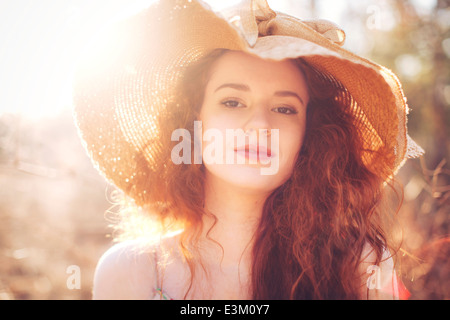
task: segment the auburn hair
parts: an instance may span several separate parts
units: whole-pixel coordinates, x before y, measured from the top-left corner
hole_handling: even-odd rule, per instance
[[[291,177],[267,198],[259,225],[255,233],[252,250],[251,291],[252,299],[358,299],[363,285],[358,269],[364,247],[369,244],[377,255],[376,263],[380,262],[384,251],[390,246],[390,239],[385,231],[384,218],[390,215],[389,209],[381,206],[383,197],[386,172],[381,173],[369,168],[363,160],[365,152],[351,107],[350,99],[344,87],[339,85],[330,85],[318,71],[302,59],[292,60],[305,76],[310,96],[307,112],[305,139]],[[167,229],[179,222],[185,230],[181,235],[181,247],[191,272],[191,282],[184,298],[188,296],[200,263],[195,245],[203,229],[203,215],[213,215],[204,209],[204,166],[200,164],[187,164],[177,165],[170,161],[170,153],[175,143],[171,141],[171,133],[178,128],[186,128],[194,137],[194,121],[198,118],[209,73],[217,60],[225,53],[226,49],[218,49],[188,68],[178,88],[179,98],[168,105],[167,112],[161,116],[159,128],[165,154],[155,169],[165,173],[157,183],[162,186],[158,194],[148,195],[146,211],[157,215]]]

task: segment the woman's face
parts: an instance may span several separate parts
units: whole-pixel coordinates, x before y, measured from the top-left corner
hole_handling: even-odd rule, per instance
[[[200,114],[203,135],[202,148],[203,162],[207,170],[207,176],[238,187],[269,192],[281,185],[290,177],[304,138],[305,132],[306,109],[309,99],[306,82],[302,72],[289,60],[279,61],[264,60],[258,57],[241,52],[229,51],[217,60],[212,68],[205,92]]]

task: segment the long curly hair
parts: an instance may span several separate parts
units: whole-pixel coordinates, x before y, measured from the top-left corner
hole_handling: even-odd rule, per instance
[[[307,111],[307,124],[305,140],[291,178],[267,199],[253,249],[253,293],[255,299],[356,299],[360,297],[361,286],[365,284],[358,271],[364,247],[368,244],[373,248],[379,262],[390,240],[383,224],[388,213],[382,203],[384,192],[384,181],[388,172],[374,172],[367,167],[363,161],[365,152],[358,130],[354,124],[356,120],[349,107],[344,88],[330,85],[322,81],[317,72],[301,59],[296,61],[306,77],[311,98]]]
[[[391,173],[370,168],[364,160],[366,150],[355,122],[358,121],[351,111],[349,99],[344,87],[324,81],[319,72],[300,57],[294,61],[304,74],[308,85],[310,100],[307,110],[306,133],[303,145],[291,177],[267,198],[259,225],[255,233],[252,250],[251,293],[253,299],[358,299],[364,284],[358,269],[364,247],[369,244],[377,255],[376,263],[380,262],[384,251],[391,246],[391,240],[386,230],[385,218],[392,218],[397,211],[381,205],[386,187],[386,179]],[[175,144],[170,138],[174,129],[185,128],[194,136],[194,120],[198,119],[205,87],[214,64],[227,50],[216,50],[190,67],[179,84],[180,99],[170,104],[159,123],[161,141],[168,144],[163,147],[165,154],[155,169],[164,172],[160,181],[151,181],[161,186],[157,194],[148,195],[145,206],[146,212],[154,213],[167,230],[174,226],[182,225],[184,231],[181,235],[181,247],[191,272],[191,282],[184,298],[188,297],[201,260],[197,257],[196,243],[204,227],[203,215],[213,215],[204,209],[204,177],[205,167],[201,164],[174,164],[170,159],[170,152]],[[193,149],[195,141],[190,141]]]

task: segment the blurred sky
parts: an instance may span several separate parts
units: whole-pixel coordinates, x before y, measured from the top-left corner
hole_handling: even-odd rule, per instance
[[[2,0],[0,4],[0,116],[6,112],[20,113],[32,118],[40,118],[55,115],[71,107],[71,81],[73,70],[81,51],[90,38],[102,27],[112,22],[138,12],[153,2],[152,0]],[[351,8],[370,18],[375,14],[379,16],[377,28],[384,29],[393,27],[395,20],[388,10],[384,10],[385,0],[363,0],[359,1],[349,0],[317,0],[315,4],[315,15],[331,20],[342,26],[344,30],[352,30],[352,34],[347,33],[347,41],[346,48],[359,53],[365,50],[364,32],[350,21],[343,19],[343,13]],[[268,0],[274,10],[283,11],[302,18],[312,19],[311,0]],[[435,0],[412,0],[416,7],[425,12],[435,5]],[[215,10],[237,2],[239,0],[206,0]]]

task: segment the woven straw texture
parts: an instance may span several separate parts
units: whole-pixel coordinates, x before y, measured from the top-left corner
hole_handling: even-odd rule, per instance
[[[212,12],[205,3],[193,0],[167,0],[158,2],[139,14],[112,27],[102,34],[86,53],[79,67],[75,81],[74,96],[76,122],[84,145],[95,165],[104,176],[140,204],[148,200],[148,193],[159,187],[151,184],[161,174],[154,165],[158,161],[172,161],[162,157],[158,120],[165,113],[167,104],[177,104],[176,85],[189,65],[217,48],[245,51],[269,59],[280,59],[301,57],[311,65],[326,82],[345,89],[345,97],[337,97],[345,100],[357,119],[356,123],[365,147],[368,151],[364,156],[365,163],[374,170],[396,172],[407,158],[419,156],[424,152],[407,134],[406,119],[408,108],[400,83],[395,75],[387,69],[342,48],[346,34],[334,24],[323,20],[305,21],[271,10],[265,0],[249,0],[220,14]],[[383,161],[374,158],[373,154],[382,154]]]

